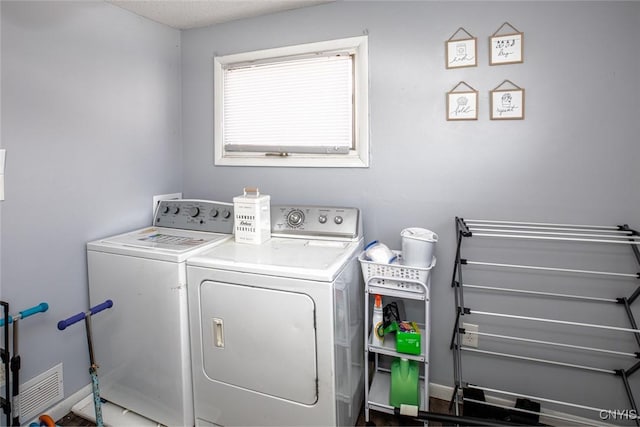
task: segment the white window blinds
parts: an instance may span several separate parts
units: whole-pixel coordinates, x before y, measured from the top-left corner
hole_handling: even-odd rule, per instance
[[[323,153],[346,154],[354,148],[353,65],[353,56],[348,54],[332,55],[279,60],[266,63],[248,64],[226,64],[222,69],[224,74],[223,95],[223,143],[226,151],[270,152],[279,153]]]

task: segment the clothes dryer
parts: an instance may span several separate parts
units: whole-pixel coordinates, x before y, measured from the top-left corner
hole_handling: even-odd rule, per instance
[[[354,425],[359,412],[363,393],[363,327],[362,296],[363,288],[357,256],[362,251],[361,216],[356,208],[271,206],[271,239],[260,245],[240,243],[231,240],[187,260],[187,271],[194,381],[194,402],[196,425]]]
[[[154,216],[154,226],[87,243],[90,305],[94,305],[106,299],[114,300],[114,308],[105,312],[93,326],[93,339],[95,352],[100,363],[100,388],[103,399],[167,426],[190,426],[194,424],[186,280],[186,261],[189,257],[230,239],[233,228],[233,205],[229,203],[186,199],[161,202]]]

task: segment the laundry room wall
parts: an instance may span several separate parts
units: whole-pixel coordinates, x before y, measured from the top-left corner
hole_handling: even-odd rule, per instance
[[[1,239],[2,231],[2,204],[0,200],[0,300],[2,297],[2,283],[1,279],[2,275],[2,265],[1,261],[2,251],[2,243]],[[3,145],[1,135],[2,123],[0,119],[0,149],[2,149]],[[0,8],[0,24],[2,20],[2,8]],[[0,49],[2,42],[2,34],[0,30]],[[2,96],[2,86],[0,83],[0,100]],[[0,118],[2,114],[2,104],[0,101]],[[2,61],[1,54],[0,56],[0,72],[1,68]]]
[[[426,227],[439,233],[438,260],[432,283],[431,377],[434,384],[453,385],[452,360],[449,341],[454,319],[454,302],[450,284],[455,248],[454,216],[495,219],[583,224],[628,224],[640,229],[640,175],[638,171],[640,120],[640,87],[637,83],[640,67],[640,2],[432,2],[374,1],[370,2],[338,2],[182,32],[183,167],[185,196],[230,200],[246,186],[257,186],[277,204],[317,204],[358,206],[363,211],[365,240],[378,239],[395,248],[400,248],[400,230],[410,226]],[[220,55],[361,35],[369,34],[371,162],[367,169],[219,167],[213,165],[213,57]],[[506,20],[525,34],[523,64],[488,66],[488,39]],[[507,78],[526,90],[525,120],[491,121],[488,114],[489,92]],[[445,117],[445,94],[462,80],[479,90],[479,120],[448,123]],[[478,67],[445,70],[444,42],[461,26],[478,38]],[[605,393],[597,375],[579,382],[581,391],[592,390],[590,397],[608,409],[627,405],[622,384],[607,384]],[[541,392],[566,385],[568,377],[538,370],[532,363],[531,377],[544,378]],[[488,369],[492,376],[506,382],[517,373],[511,364],[496,361]],[[633,272],[638,268],[630,258],[625,265]],[[566,394],[564,400],[576,400]],[[638,377],[631,384],[638,387]]]
[[[1,145],[7,149],[6,200],[2,202],[1,245],[1,296],[15,312],[47,301],[50,311],[25,320],[20,328],[21,384],[61,362],[64,368],[64,386],[67,397],[89,383],[87,346],[82,323],[63,332],[57,331],[56,322],[88,308],[88,294],[85,245],[88,241],[150,224],[152,195],[181,190],[180,92],[180,31],[144,19],[104,2],[1,1],[2,116]]]

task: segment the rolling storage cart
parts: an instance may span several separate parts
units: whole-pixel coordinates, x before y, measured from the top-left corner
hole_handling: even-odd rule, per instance
[[[363,253],[359,256],[365,284],[364,354],[365,358],[365,421],[369,423],[369,411],[373,410],[390,414],[394,414],[394,407],[390,403],[391,377],[390,362],[395,358],[404,358],[418,362],[420,368],[419,391],[419,411],[428,411],[429,406],[429,350],[430,328],[430,285],[431,271],[436,262],[435,256],[429,268],[421,268],[402,265],[402,254],[398,251],[394,251],[398,256],[399,264],[382,264],[366,260]],[[417,321],[421,335],[421,350],[419,354],[408,354],[396,352],[395,340],[388,337],[382,345],[373,344],[372,336],[374,332],[370,326],[369,308],[376,294],[387,300],[411,300],[424,303],[422,317]],[[374,353],[374,366],[371,376],[369,370],[369,353]],[[419,319],[400,319],[414,321]]]
[[[640,426],[638,410],[629,379],[640,367],[640,331],[630,307],[640,295],[640,273],[627,271],[640,265],[640,234],[626,225],[608,226],[538,223],[464,219],[456,217],[457,251],[452,280],[455,298],[456,318],[450,344],[453,355],[455,388],[451,402],[457,416],[459,403],[464,403],[465,417],[468,411],[485,414],[487,418],[518,420],[535,424],[542,415],[553,423],[576,422],[600,426],[603,422],[631,421]],[[501,374],[495,363],[510,366],[508,375]],[[523,373],[525,381],[504,378]],[[504,402],[517,399],[515,408]],[[605,407],[613,401],[617,408]]]

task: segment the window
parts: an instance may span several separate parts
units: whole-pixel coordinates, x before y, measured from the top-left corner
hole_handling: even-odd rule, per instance
[[[368,77],[367,38],[364,36],[344,39],[223,56],[214,58],[214,116],[215,135],[214,148],[216,165],[341,167],[368,167],[369,158],[368,123]]]

